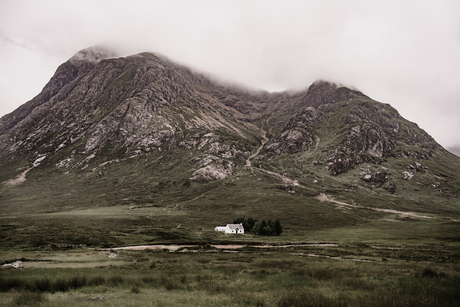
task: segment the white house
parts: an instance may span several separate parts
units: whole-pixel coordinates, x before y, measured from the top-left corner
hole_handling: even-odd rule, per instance
[[[244,228],[242,224],[228,224],[224,227],[220,226],[215,227],[215,231],[228,233],[231,234],[244,234]]]

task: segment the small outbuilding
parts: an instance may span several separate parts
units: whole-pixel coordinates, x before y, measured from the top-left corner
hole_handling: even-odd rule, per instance
[[[228,233],[231,234],[244,234],[244,228],[242,224],[227,224],[225,227],[221,226],[219,226],[215,227],[215,231]]]

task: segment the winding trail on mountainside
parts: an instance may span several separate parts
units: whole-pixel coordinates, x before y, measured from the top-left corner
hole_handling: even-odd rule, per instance
[[[355,209],[362,209],[389,213],[396,214],[409,217],[429,219],[434,219],[438,218],[443,219],[447,219],[456,222],[460,222],[460,220],[458,220],[446,217],[436,217],[424,215],[421,215],[413,212],[409,212],[401,211],[390,209],[384,209],[380,208],[370,207],[355,205],[350,204],[336,200],[329,196],[325,194],[321,193],[321,194],[315,197],[317,199],[321,201],[330,202],[342,206]]]
[[[252,165],[251,160],[258,156],[263,147],[268,141],[267,132],[264,128],[264,123],[263,123],[261,128],[259,128],[262,133],[262,138],[263,138],[261,146],[257,149],[255,153],[251,155],[250,156],[246,161],[246,167],[264,172],[277,178],[281,180],[285,184],[305,189],[312,190],[311,188],[304,186],[299,183],[297,179],[291,179],[279,173],[263,169],[260,165],[259,168],[254,168]],[[269,117],[265,120],[266,124],[269,121]]]
[[[3,182],[3,184],[10,185],[15,185],[24,182],[26,179],[26,174],[31,170],[36,167],[40,165],[40,164],[46,157],[46,155],[40,155],[33,163],[33,165],[29,167],[20,174],[14,178],[11,179],[7,181]]]
[[[428,219],[434,219],[438,218],[450,220],[454,222],[460,222],[460,220],[455,219],[447,217],[436,217],[418,214],[419,213],[400,211],[391,209],[387,209],[354,205],[343,202],[336,200],[329,196],[322,193],[316,197],[314,197],[322,202],[328,202],[336,204],[342,206],[355,209],[362,209],[375,211],[396,214],[409,217]],[[267,136],[267,132],[264,128],[264,123],[262,123],[262,127],[258,129],[262,131],[263,140],[261,146],[257,149],[255,153],[251,155],[246,161],[246,167],[259,170],[282,180],[283,183],[293,186],[298,187],[305,189],[312,190],[311,188],[303,186],[295,179],[291,179],[285,176],[275,172],[264,169],[260,166],[258,168],[254,168],[252,165],[251,160],[258,156],[263,147],[268,140]],[[270,117],[265,120],[265,123],[268,123]]]
[[[412,212],[408,212],[400,211],[389,209],[385,209],[355,205],[350,204],[339,201],[336,200],[329,196],[325,194],[322,193],[315,198],[319,200],[334,203],[338,205],[356,209],[364,209],[382,212],[391,213],[402,215],[419,218],[431,219],[434,217],[424,215],[420,215]]]
[[[268,140],[267,136],[266,135],[267,133],[264,129],[263,131],[263,126],[261,129],[263,133],[262,136],[263,139],[262,142],[261,146],[257,149],[255,153],[251,155],[250,156],[246,161],[246,166],[248,167],[252,167],[251,159],[252,159],[259,155],[260,152],[265,144]]]
[[[28,172],[36,166],[32,166],[23,171],[20,175],[15,178],[9,180],[5,182],[4,183],[4,184],[9,185],[15,185],[23,182],[26,180],[26,176],[27,172]]]
[[[261,128],[260,128],[255,125],[252,124],[250,125],[256,128],[262,132],[262,137],[263,139],[261,143],[261,146],[258,148],[257,149],[255,153],[249,156],[249,157],[246,161],[246,166],[248,167],[252,167],[251,159],[252,159],[258,156],[263,147],[268,141],[267,132],[264,128],[265,123],[268,123],[268,121],[271,116],[267,118],[266,118],[265,122],[262,122],[262,124]]]

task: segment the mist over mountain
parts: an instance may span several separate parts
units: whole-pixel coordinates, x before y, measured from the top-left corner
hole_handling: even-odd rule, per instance
[[[266,206],[272,196],[262,193],[255,198],[231,199],[226,192],[237,188],[239,193],[249,193],[255,186],[264,191],[277,191],[294,196],[293,205],[323,195],[331,195],[358,204],[371,197],[382,208],[400,209],[417,207],[419,211],[429,211],[433,205],[445,213],[458,206],[460,158],[447,151],[414,123],[407,121],[391,105],[378,102],[357,90],[320,80],[300,91],[271,93],[220,83],[158,54],[142,53],[126,57],[118,57],[109,50],[90,48],[81,51],[60,66],[55,74],[37,96],[0,120],[0,160],[3,204],[40,207],[43,211],[129,204],[144,207],[189,203],[188,211],[196,213],[206,209],[196,202],[200,198],[222,199],[215,206],[229,205],[224,211],[230,213],[234,207],[246,202],[241,212]],[[21,203],[19,195],[32,186],[41,191],[39,197],[34,196],[27,204]]]
[[[449,151],[457,155],[458,156],[460,156],[460,147],[451,147],[447,149],[449,150]]]

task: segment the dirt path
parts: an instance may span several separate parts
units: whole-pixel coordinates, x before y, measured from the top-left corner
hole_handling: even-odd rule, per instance
[[[338,205],[350,208],[359,209],[364,209],[395,214],[410,217],[428,219],[432,219],[436,217],[434,217],[411,212],[400,211],[396,210],[362,206],[349,204],[344,202],[338,201],[329,196],[325,194],[321,194],[315,198],[321,201],[323,201],[334,203]],[[305,189],[314,190],[300,184],[297,179],[292,179],[278,173],[261,168],[253,168],[252,165],[251,160],[258,156],[263,147],[268,140],[267,136],[267,132],[262,125],[261,130],[263,133],[263,139],[261,146],[257,149],[255,153],[250,156],[246,161],[246,167],[264,172],[277,178],[281,180],[284,184]],[[455,219],[449,218],[443,218],[451,220],[455,222],[460,222],[460,221]],[[318,136],[317,145],[320,141]],[[268,117],[265,121],[268,122]]]
[[[149,250],[166,249],[170,251],[175,251],[181,248],[192,247],[195,245],[141,245],[139,246],[130,246],[113,248],[109,249],[111,250]]]
[[[263,133],[262,136],[263,138],[261,146],[257,149],[255,153],[250,156],[246,161],[246,165],[247,167],[251,167],[252,166],[251,162],[251,158],[252,159],[259,155],[260,152],[263,147],[268,140],[267,136],[266,135],[267,133],[264,129],[263,131],[263,126],[261,129]]]
[[[405,216],[419,218],[431,219],[435,217],[417,214],[412,212],[408,212],[400,211],[389,209],[385,209],[355,205],[348,204],[340,201],[338,201],[329,196],[325,194],[321,194],[315,198],[319,200],[334,203],[343,206],[358,209],[364,209],[382,212],[397,214]]]
[[[286,184],[302,188],[312,190],[311,188],[304,186],[299,183],[297,179],[291,179],[285,176],[278,173],[261,168],[257,169],[259,170],[266,173],[278,178],[282,180],[284,184]]]
[[[332,243],[305,243],[301,244],[275,245],[263,245],[241,244],[210,244],[208,245],[217,249],[240,249],[246,247],[250,247],[268,249],[282,248],[297,247],[336,247],[340,244]],[[132,246],[118,247],[107,249],[99,249],[102,250],[106,250],[110,251],[115,250],[155,250],[159,249],[172,251],[176,251],[182,248],[186,248],[202,246],[198,244],[187,245],[173,244],[171,245],[146,245]]]
[[[26,175],[31,169],[35,167],[36,166],[33,166],[28,168],[20,174],[20,175],[15,178],[9,180],[4,183],[7,185],[15,185],[24,182],[26,179]]]
[[[261,168],[261,167],[257,168],[253,168],[252,165],[251,160],[258,156],[259,154],[266,142],[268,142],[267,132],[264,128],[264,124],[261,125],[263,126],[259,129],[264,133],[262,134],[263,140],[261,146],[257,149],[255,153],[250,156],[246,161],[246,167],[247,167],[261,171],[273,176],[281,180],[285,184],[306,189],[313,190],[313,189],[306,187],[302,185],[295,179],[291,179],[279,173],[278,173]],[[269,118],[267,118],[265,122],[268,122]]]
[[[312,257],[325,258],[337,260],[355,261],[358,262],[372,262],[374,261],[361,259],[355,258],[347,258],[336,256],[321,255],[309,253],[308,254],[304,253],[291,253],[291,255],[295,255]]]
[[[19,175],[16,177],[5,182],[4,183],[4,184],[9,185],[15,185],[24,182],[26,179],[26,174],[32,169],[40,165],[40,163],[48,156],[44,155],[39,155],[33,163],[34,164],[30,167],[29,167]]]

